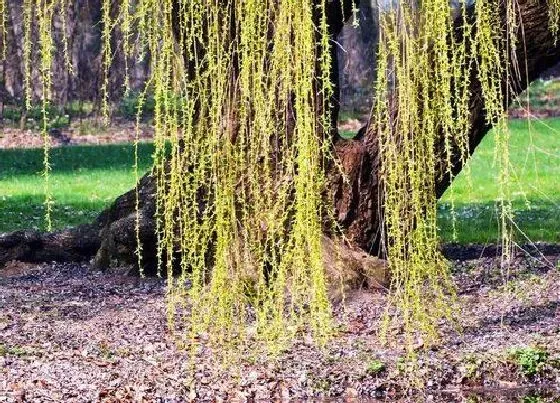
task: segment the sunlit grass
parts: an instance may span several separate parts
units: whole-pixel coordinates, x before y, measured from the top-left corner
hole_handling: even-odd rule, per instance
[[[560,119],[547,119],[542,121],[510,120],[510,156],[512,177],[509,189],[515,213],[515,222],[519,229],[516,234],[517,241],[524,243],[531,241],[560,242]],[[440,234],[444,241],[453,241],[451,199],[455,199],[456,229],[456,241],[462,243],[496,242],[498,238],[498,227],[496,201],[498,194],[497,172],[494,166],[495,147],[493,133],[489,133],[479,146],[468,164],[468,169],[461,173],[439,203],[438,211]]]
[[[55,205],[53,215],[53,227],[57,229],[91,221],[119,195],[127,191],[134,185],[133,152],[133,145],[105,145],[101,146],[71,146],[52,149],[52,163],[51,184]],[[0,232],[29,228],[44,229],[43,190],[43,179],[40,175],[42,168],[42,149],[12,149],[0,151]],[[141,144],[139,148],[141,172],[148,171],[154,146],[149,144]]]
[[[548,119],[543,121],[514,120],[510,122],[511,136],[511,159],[513,176],[511,190],[517,225],[532,241],[560,242],[560,119]],[[90,221],[117,196],[130,189],[134,184],[132,145],[104,145],[100,146],[71,146],[52,149],[53,169],[51,179],[55,203],[53,222],[55,229]],[[495,201],[498,194],[496,179],[497,172],[493,165],[494,157],[494,139],[491,132],[477,149],[469,164],[470,169],[461,173],[439,203],[438,211],[440,234],[445,243],[453,240],[451,201],[452,193],[455,201],[456,227],[456,241],[463,243],[495,242],[498,237],[497,216]],[[0,232],[29,228],[43,229],[43,180],[40,174],[42,167],[42,150],[37,149],[0,150]],[[140,163],[142,173],[149,169],[153,147],[149,144],[140,144]],[[526,241],[519,232],[516,237],[521,243]]]

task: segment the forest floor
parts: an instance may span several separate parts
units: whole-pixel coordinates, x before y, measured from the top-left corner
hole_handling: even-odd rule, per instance
[[[14,262],[0,271],[0,401],[59,401],[70,402],[103,401],[111,402],[138,401],[253,401],[325,399],[330,397],[337,401],[360,401],[377,398],[402,399],[409,389],[403,335],[399,328],[394,328],[389,335],[390,345],[383,345],[379,339],[380,318],[386,303],[386,294],[380,291],[360,290],[348,295],[344,306],[333,308],[339,331],[323,350],[315,347],[307,337],[297,341],[277,358],[249,355],[227,371],[221,370],[212,355],[204,353],[195,358],[194,373],[189,371],[190,354],[177,348],[167,327],[164,300],[165,280],[131,277],[123,274],[94,272],[85,264],[27,265]],[[457,330],[448,324],[441,324],[442,342],[426,350],[420,341],[415,379],[422,388],[417,397],[434,401],[486,401],[559,402],[560,359],[560,249],[554,246],[543,249],[548,256],[532,257],[520,251],[513,259],[506,282],[497,258],[491,257],[451,261],[458,291]],[[471,255],[480,255],[479,250],[470,248]],[[250,346],[240,352],[240,357],[249,352]]]
[[[152,141],[154,132],[153,128],[146,124],[142,124],[137,132],[137,127],[135,121],[120,119],[116,119],[108,126],[104,124],[102,118],[88,118],[81,121],[77,121],[69,127],[60,128],[55,131],[51,131],[50,140],[52,146],[75,145],[83,145],[88,144],[93,145],[130,143],[135,140],[138,133],[138,141]],[[0,149],[29,148],[43,148],[44,141],[41,130],[34,128],[21,129],[16,127],[4,127],[0,126]]]
[[[275,359],[239,351],[248,357],[233,369],[224,372],[209,353],[196,358],[194,374],[189,371],[190,354],[177,348],[167,326],[164,301],[165,281],[92,271],[87,264],[28,265],[15,262],[0,270],[0,401],[114,401],[255,400],[328,398],[352,401],[378,397],[396,400],[410,389],[402,331],[393,328],[389,346],[380,343],[378,330],[388,297],[380,291],[361,290],[348,295],[344,308],[336,305],[334,312],[339,332],[324,350],[317,349],[306,337]],[[560,247],[541,245],[544,255],[537,259],[520,253],[514,260],[509,271],[500,269],[498,258],[482,257],[482,248],[462,245],[448,248],[452,261],[459,299],[456,328],[442,323],[442,342],[424,351],[420,342],[416,381],[423,386],[419,400],[446,401],[518,401],[529,402],[560,401],[560,358]],[[134,137],[134,124],[118,126],[100,134],[95,124],[86,122],[73,132],[62,131],[71,138],[72,147],[56,147],[52,152],[56,228],[89,221],[118,195],[133,185],[131,141]],[[512,122],[512,160],[516,172],[513,191],[516,216],[532,239],[559,243],[558,163],[560,118],[533,125],[528,137],[526,120]],[[0,149],[0,231],[42,226],[42,156],[40,134],[14,129],[1,129],[0,138]],[[489,135],[473,159],[471,175],[459,177],[454,184],[454,211],[448,194],[440,203],[438,210],[444,240],[453,239],[451,217],[456,214],[460,241],[481,243],[495,240],[495,186],[492,139]],[[148,169],[152,146],[144,142],[140,147],[141,167]],[[351,121],[343,130],[354,130],[360,124]],[[149,141],[151,133],[146,130],[141,139]],[[495,251],[487,250],[486,256],[495,256]]]

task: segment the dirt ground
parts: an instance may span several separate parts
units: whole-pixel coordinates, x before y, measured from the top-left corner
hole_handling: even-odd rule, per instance
[[[94,145],[128,143],[133,142],[136,137],[137,127],[134,121],[114,118],[110,126],[105,126],[101,118],[88,118],[79,122],[75,122],[69,127],[58,129],[48,137],[52,146],[79,145],[89,144]],[[4,127],[0,126],[0,149],[23,148],[43,148],[44,140],[41,131],[33,129],[21,129],[13,127]],[[357,132],[365,123],[368,119],[363,116],[359,119],[350,119],[340,122],[339,131]],[[152,125],[140,124],[138,135],[140,141],[153,141],[154,131]]]
[[[129,143],[134,141],[136,136],[136,124],[132,121],[121,119],[116,119],[112,121],[110,126],[105,126],[101,118],[88,118],[80,122],[76,122],[70,127],[59,129],[50,132],[49,139],[52,146],[75,145],[93,144],[92,145],[110,144]],[[41,131],[32,129],[22,129],[11,127],[4,127],[0,126],[0,149],[13,148],[39,148],[43,147],[44,141]],[[140,141],[149,141],[153,139],[153,128],[145,124],[141,124],[139,128],[138,135]]]
[[[335,306],[335,317],[341,330],[323,351],[305,339],[300,340],[275,360],[259,357],[245,360],[234,370],[222,371],[210,353],[196,357],[194,373],[189,371],[189,354],[177,348],[167,327],[164,302],[165,280],[136,278],[118,274],[92,271],[87,264],[60,264],[28,265],[15,262],[0,270],[0,401],[53,401],[76,402],[104,401],[111,402],[248,401],[297,400],[362,401],[366,399],[411,400],[410,383],[403,374],[406,370],[402,333],[395,328],[389,346],[379,343],[379,319],[384,311],[386,294],[378,291],[362,290],[347,296],[345,306]],[[560,254],[532,257],[521,252],[514,259],[506,281],[495,256],[452,262],[459,296],[458,323],[462,330],[458,331],[442,323],[442,343],[420,352],[416,373],[420,388],[412,396],[422,401],[558,401],[560,380]],[[528,348],[547,352],[538,359],[535,373],[530,373],[511,351]]]

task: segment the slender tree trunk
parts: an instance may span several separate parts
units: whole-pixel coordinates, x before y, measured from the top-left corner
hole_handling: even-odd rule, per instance
[[[376,131],[363,129],[354,140],[336,139],[334,146],[342,167],[342,172],[334,165],[329,171],[328,196],[335,208],[335,217],[344,230],[349,243],[345,253],[348,265],[358,272],[358,276],[350,275],[352,282],[368,276],[378,263],[365,256],[364,251],[373,255],[379,254],[383,199],[379,184],[380,161]],[[104,269],[112,264],[131,265],[136,264],[135,201],[135,190],[133,189],[120,197],[92,223],[69,230],[47,234],[25,231],[0,235],[0,266],[11,260],[37,261],[94,259],[94,264]],[[556,63],[560,58],[560,48],[548,28],[548,10],[546,0],[519,0],[519,9],[524,28],[516,56],[519,62],[521,80],[511,84],[511,97],[520,92],[542,72]],[[140,197],[140,234],[147,273],[153,270],[155,263],[154,200],[155,180],[148,174],[141,179],[138,186]],[[472,74],[473,96],[470,103],[472,127],[469,146],[471,154],[490,128],[486,122],[480,87],[476,72]],[[331,5],[330,23],[333,37],[341,31],[345,17],[340,4],[334,1]],[[437,196],[441,196],[450,183],[450,176],[443,173],[437,177]],[[458,153],[453,159],[453,173],[458,173],[462,167]],[[332,250],[332,242],[325,238],[325,250],[327,254]],[[382,279],[384,274],[376,272],[375,279]],[[343,5],[348,9],[349,1]]]

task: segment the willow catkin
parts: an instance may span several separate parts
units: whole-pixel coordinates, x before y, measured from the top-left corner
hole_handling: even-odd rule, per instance
[[[54,49],[54,43],[52,31],[52,26],[54,11],[56,6],[56,2],[52,0],[36,0],[34,6],[38,14],[39,48],[40,59],[39,68],[40,72],[42,93],[41,94],[42,99],[41,108],[42,122],[41,129],[43,140],[43,165],[44,187],[45,200],[44,202],[46,230],[51,232],[52,226],[52,215],[53,201],[50,182],[50,173],[51,169],[49,148],[50,150],[50,137],[48,133],[49,123],[50,117],[49,112],[51,101],[52,74],[51,70],[52,66]],[[30,83],[30,77],[26,82]]]
[[[34,7],[33,0],[24,0],[22,5],[23,25],[23,39],[22,54],[24,74],[23,77],[25,104],[27,109],[31,109],[32,95],[31,70],[31,65],[32,63],[31,58],[33,43],[31,35],[32,33],[32,28],[35,24],[33,19],[34,11]]]
[[[315,95],[318,90],[328,97],[332,89],[325,70],[319,77],[315,62],[319,57],[323,66],[330,66],[326,17],[321,17],[318,35],[312,1],[232,0],[212,3],[196,0],[173,5],[171,1],[141,4],[144,14],[158,21],[146,42],[153,57],[153,84],[156,101],[155,117],[156,143],[154,174],[157,178],[156,221],[160,267],[169,275],[179,267],[179,277],[169,281],[167,298],[171,319],[177,318],[182,310],[189,309],[186,340],[193,342],[202,334],[209,335],[210,343],[228,351],[248,338],[247,320],[255,322],[256,337],[270,347],[278,345],[299,330],[310,330],[321,341],[330,333],[330,308],[326,295],[326,282],[322,266],[321,225],[323,216],[324,162],[324,127],[329,121],[325,100],[317,102]],[[173,31],[179,20],[179,48],[175,44]]]
[[[111,0],[101,0],[101,26],[102,62],[101,98],[101,111],[106,123],[108,123],[109,119],[109,70],[112,59],[111,36],[113,21],[111,17]]]
[[[6,0],[0,0],[0,60],[3,61],[6,59],[7,49],[8,44],[7,41],[7,18],[9,10],[8,11]]]

